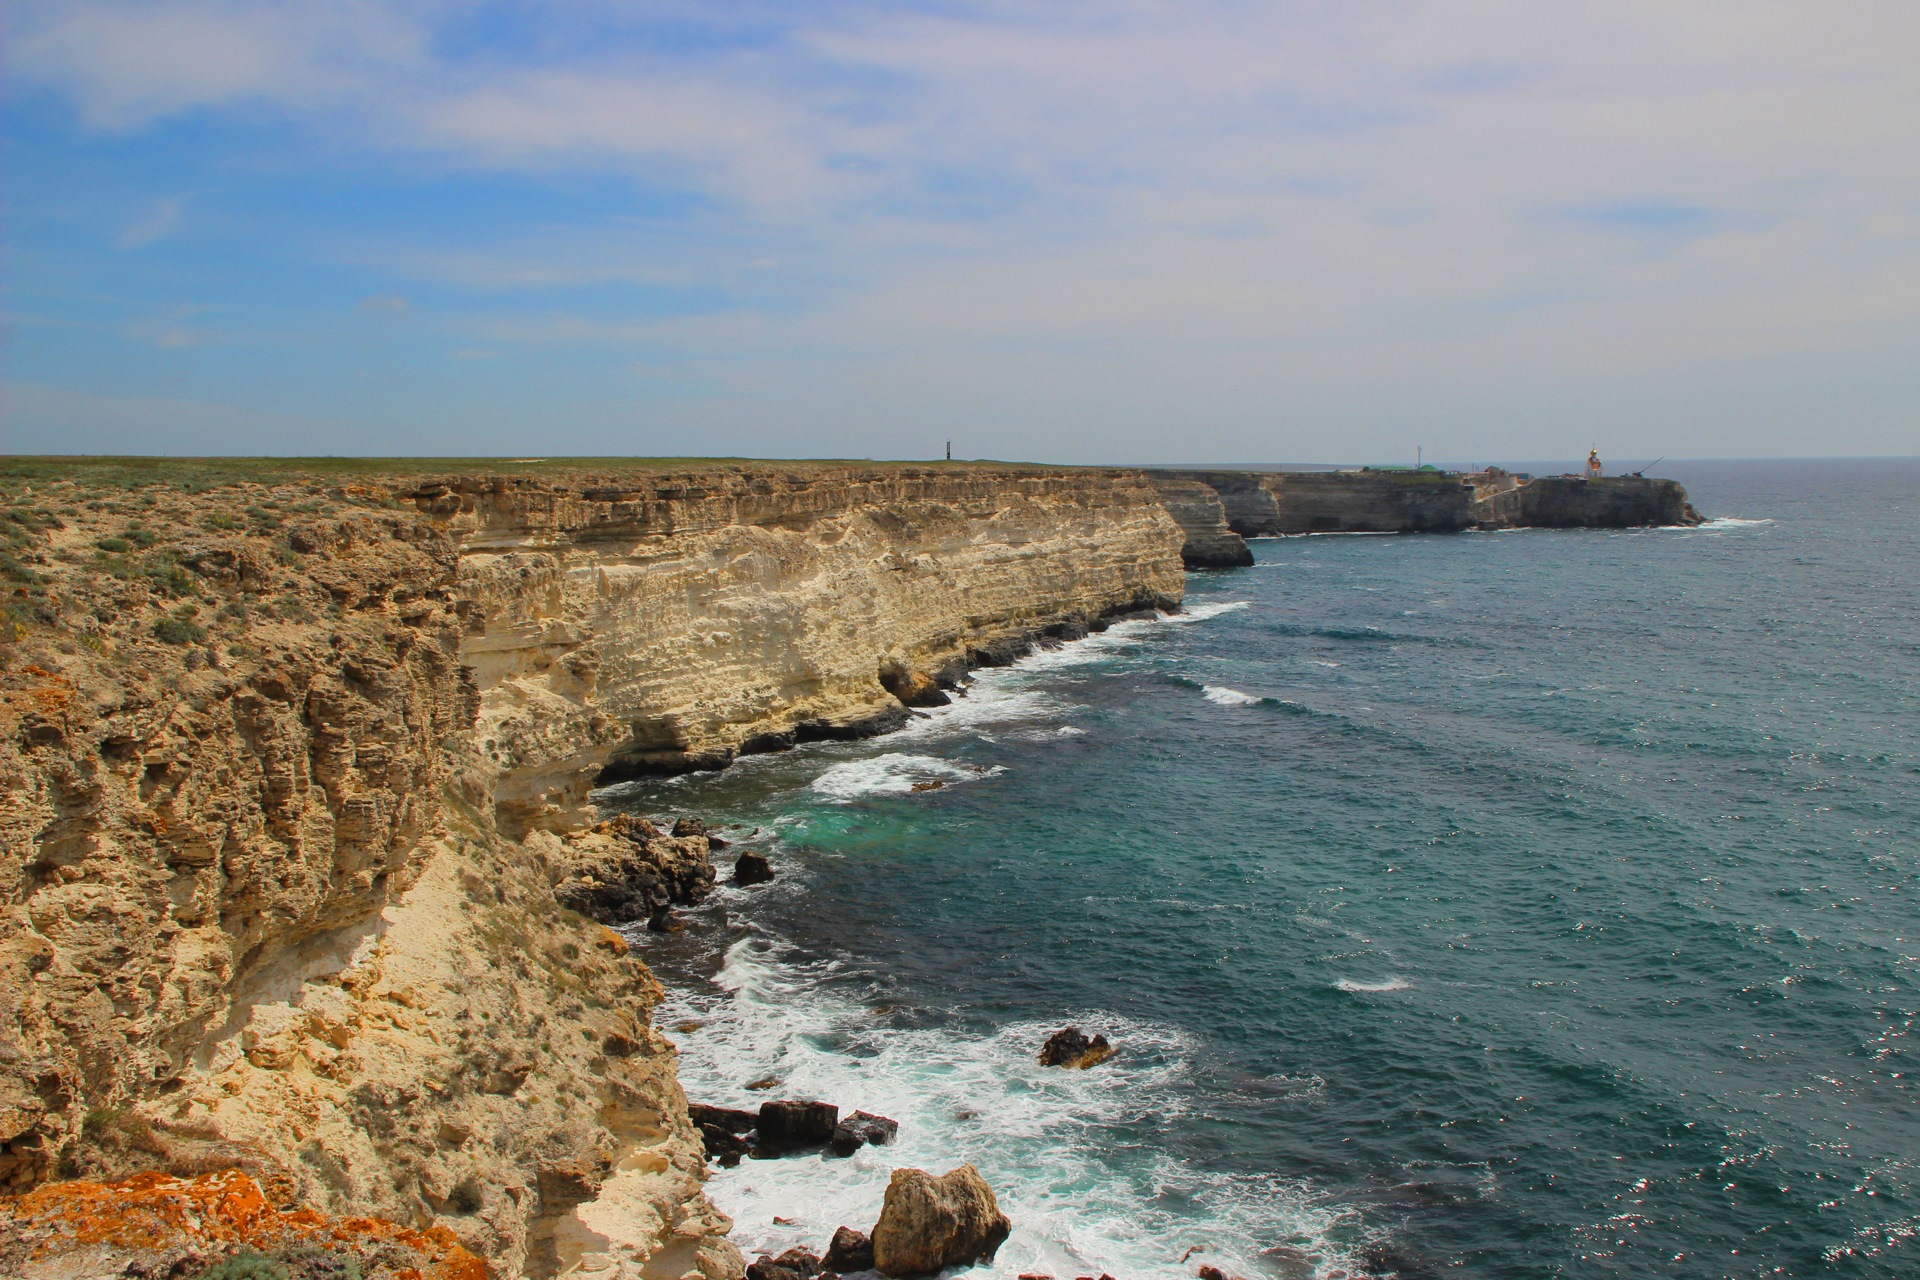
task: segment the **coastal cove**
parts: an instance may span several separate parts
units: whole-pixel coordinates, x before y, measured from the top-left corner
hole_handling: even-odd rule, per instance
[[[1913,464],[1715,467],[1674,480],[1537,480],[1386,469],[1302,481],[1282,475],[972,464],[105,460],[9,463],[0,698],[0,825],[7,893],[0,944],[0,1270],[73,1247],[160,1275],[237,1249],[180,1227],[212,1197],[281,1232],[326,1222],[352,1256],[287,1252],[291,1280],[338,1274],[739,1280],[749,1253],[871,1227],[891,1168],[979,1166],[1014,1225],[994,1268],[1171,1279],[1210,1264],[1251,1280],[1442,1274],[1896,1274],[1912,1230],[1906,1054],[1914,763]],[[809,1096],[899,1120],[896,1145],[712,1167],[687,1099],[730,1107]],[[1069,1022],[1111,1037],[1119,1053],[1085,1072],[1040,1067],[1040,1042]],[[688,817],[773,860],[771,883],[713,887],[712,841]]]
[[[1901,1276],[1910,1267],[1916,1192],[1910,1046],[1916,754],[1916,467],[1899,464],[1704,465],[1680,475],[1711,521],[1701,529],[1256,540],[1253,568],[1189,575],[1186,608],[978,674],[968,696],[893,735],[745,760],[723,773],[626,784],[597,798],[637,814],[697,813],[775,861],[773,884],[720,890],[679,935],[630,934],[671,995],[659,1014],[694,1100],[746,1107],[767,1096],[816,1096],[900,1118],[900,1144],[881,1153],[744,1163],[708,1183],[745,1250],[818,1244],[840,1223],[871,1223],[889,1165],[977,1163],[1016,1226],[993,1271],[1175,1277],[1204,1260],[1246,1276]],[[1122,1052],[1095,1073],[1049,1073],[1032,1060],[1041,1038],[1067,1021],[1107,1032]]]

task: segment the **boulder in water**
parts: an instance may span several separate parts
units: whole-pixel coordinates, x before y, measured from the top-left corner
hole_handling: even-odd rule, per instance
[[[1009,1220],[1000,1212],[992,1190],[974,1167],[968,1163],[937,1178],[922,1170],[909,1168],[894,1170],[872,1239],[877,1270],[890,1277],[929,1276],[951,1266],[967,1266],[993,1257],[1012,1229]]]
[[[773,879],[775,874],[768,859],[760,853],[750,850],[741,852],[735,863],[734,874],[734,882],[741,886],[749,886],[767,882]]]
[[[1096,1065],[1112,1056],[1115,1051],[1106,1038],[1099,1034],[1089,1037],[1077,1027],[1070,1026],[1052,1034],[1045,1043],[1038,1058],[1043,1065],[1082,1069]]]
[[[872,1242],[866,1234],[842,1225],[835,1232],[822,1262],[825,1269],[838,1273],[867,1271],[874,1269],[874,1256]]]
[[[834,1104],[805,1100],[780,1100],[761,1104],[757,1124],[759,1147],[763,1153],[777,1154],[825,1145],[831,1140],[838,1121],[838,1107]]]
[[[676,820],[671,831],[672,837],[679,838],[708,835],[706,825],[703,820],[692,817],[683,817]]]
[[[747,1280],[813,1280],[822,1273],[822,1263],[819,1257],[802,1248],[791,1248],[776,1257],[763,1254],[747,1267]]]
[[[839,1156],[850,1156],[863,1145],[870,1144],[878,1146],[891,1144],[898,1132],[898,1123],[889,1118],[862,1111],[858,1111],[839,1120],[831,1136],[832,1151]]]

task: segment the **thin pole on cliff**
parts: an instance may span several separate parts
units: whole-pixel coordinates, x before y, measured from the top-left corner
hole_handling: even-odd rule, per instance
[[[950,440],[946,442],[946,461],[952,461],[951,441]]]

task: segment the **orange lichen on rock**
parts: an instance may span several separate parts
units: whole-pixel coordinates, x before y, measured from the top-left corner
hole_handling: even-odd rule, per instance
[[[0,1269],[12,1273],[28,1262],[43,1263],[67,1254],[104,1249],[131,1262],[145,1262],[159,1255],[194,1256],[206,1261],[245,1249],[276,1257],[327,1255],[359,1261],[369,1278],[380,1275],[419,1280],[486,1280],[486,1262],[462,1247],[450,1231],[437,1225],[420,1231],[370,1217],[331,1218],[307,1208],[276,1209],[253,1178],[235,1169],[188,1179],[147,1172],[119,1182],[70,1181],[47,1184],[12,1200],[0,1200],[0,1234],[9,1242],[0,1255]]]

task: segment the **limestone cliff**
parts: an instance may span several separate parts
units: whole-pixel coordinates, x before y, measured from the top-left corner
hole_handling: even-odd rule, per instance
[[[1227,509],[1223,506],[1224,491],[1198,477],[1172,471],[1150,471],[1148,475],[1167,510],[1181,527],[1184,537],[1181,556],[1187,568],[1245,567],[1255,562],[1240,533],[1230,525]]]
[[[1496,470],[1469,475],[1431,470],[1360,470],[1315,472],[1212,471],[1169,473],[1163,484],[1199,482],[1215,492],[1229,528],[1244,538],[1330,532],[1456,532],[1469,529],[1606,527],[1613,528],[1695,524],[1700,520],[1677,481],[1634,476],[1521,478]]]
[[[785,748],[803,740],[866,734],[905,722],[904,691],[953,680],[971,664],[1001,662],[1032,637],[1078,635],[1114,612],[1175,605],[1181,595],[1181,531],[1138,472],[905,468],[826,474],[796,468],[724,471],[644,481],[594,478],[564,487],[537,481],[447,478],[410,489],[411,499],[461,541],[458,594],[471,619],[461,650],[484,694],[477,736],[494,769],[501,820],[513,830],[572,827],[595,780],[723,766],[740,754]]]
[[[333,481],[282,468],[208,484],[151,485],[74,472],[9,484],[0,524],[7,590],[0,649],[0,1181],[17,1191],[54,1178],[245,1169],[279,1201],[446,1230],[502,1273],[734,1277],[741,1262],[699,1186],[705,1170],[667,1043],[649,1025],[659,989],[618,936],[555,903],[593,817],[585,791],[609,772],[714,767],[744,752],[887,726],[971,663],[1003,661],[1037,636],[1079,634],[1112,613],[1178,601],[1183,532],[1139,472],[793,467]]]
[[[1703,519],[1691,504],[1684,487],[1672,480],[1628,475],[1589,478],[1572,476],[1538,477],[1518,486],[1483,486],[1476,492],[1472,508],[1475,521],[1481,528],[1617,528],[1698,525]]]

